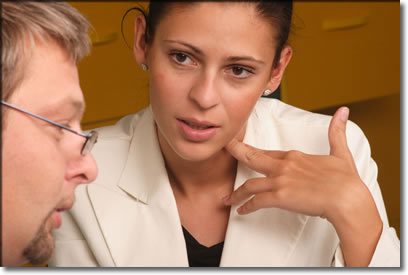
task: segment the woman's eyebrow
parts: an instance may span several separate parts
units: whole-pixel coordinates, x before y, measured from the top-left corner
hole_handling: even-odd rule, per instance
[[[255,59],[254,57],[248,56],[231,56],[226,59],[226,60],[230,62],[247,61],[258,63],[258,64],[263,65],[266,63],[261,60]]]
[[[174,40],[163,40],[166,42],[181,44],[182,45],[189,48],[197,54],[200,55],[204,55],[202,51],[199,49],[189,44],[182,41]]]

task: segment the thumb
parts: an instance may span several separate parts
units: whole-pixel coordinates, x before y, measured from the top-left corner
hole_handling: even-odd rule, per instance
[[[330,155],[338,157],[345,159],[352,159],[352,157],[347,144],[346,131],[346,126],[349,114],[349,109],[346,107],[340,107],[336,112],[332,118],[330,124],[328,133],[330,148]]]

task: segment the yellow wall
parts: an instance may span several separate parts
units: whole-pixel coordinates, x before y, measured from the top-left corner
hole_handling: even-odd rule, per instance
[[[328,2],[303,2],[294,2],[294,31],[289,40],[294,49],[294,56],[288,67],[286,77],[285,90],[282,94],[284,101],[304,109],[312,110],[379,97],[392,94],[399,93],[400,44],[399,35],[400,30],[399,9],[399,2],[340,2],[336,1]]]
[[[124,33],[130,48],[126,44],[121,33],[121,21],[124,14],[129,8],[137,6],[145,7],[148,3],[142,2],[69,2],[76,8],[84,14],[91,22],[95,29],[90,33],[94,45],[91,54],[79,63],[79,69],[81,85],[87,106],[82,125],[85,130],[115,123],[120,118],[127,114],[134,113],[147,106],[149,102],[148,91],[148,74],[141,69],[134,59],[132,50],[133,38],[133,20],[139,12],[133,11],[129,13],[124,22]]]

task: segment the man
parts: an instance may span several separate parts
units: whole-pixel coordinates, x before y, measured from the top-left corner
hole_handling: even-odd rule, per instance
[[[62,224],[60,212],[71,208],[74,201],[74,191],[78,184],[91,182],[96,178],[97,172],[95,161],[89,152],[97,137],[97,133],[81,134],[80,122],[84,109],[84,99],[80,88],[76,63],[89,52],[88,21],[68,4],[60,2],[19,2],[2,2],[2,170],[2,266],[18,266],[27,262],[38,264],[46,262],[53,252],[54,242],[51,232]]]

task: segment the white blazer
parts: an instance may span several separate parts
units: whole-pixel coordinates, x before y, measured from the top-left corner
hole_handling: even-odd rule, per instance
[[[136,114],[126,116],[115,125],[99,129],[100,137],[93,151],[100,171],[95,183],[78,186],[76,193],[76,202],[71,211],[63,214],[63,226],[55,232],[56,246],[54,254],[49,262],[50,266],[184,267],[188,266],[186,246],[174,196],[171,188],[156,134],[152,111],[148,108]],[[237,214],[236,207],[232,207],[225,239],[220,266],[260,267],[287,266],[293,267],[318,266],[342,266],[344,263],[338,237],[332,225],[325,219],[303,215],[275,208],[259,210],[251,214],[242,216]],[[262,149],[277,150],[298,150],[311,154],[329,154],[328,128],[331,117],[307,112],[273,99],[260,99],[249,118],[244,142]],[[347,127],[347,138],[361,178],[366,183],[374,198],[384,224],[383,231],[370,266],[400,266],[400,243],[394,229],[389,227],[386,212],[377,180],[377,166],[371,158],[369,144],[359,127],[349,121]],[[234,190],[250,178],[262,176],[239,163]]]

